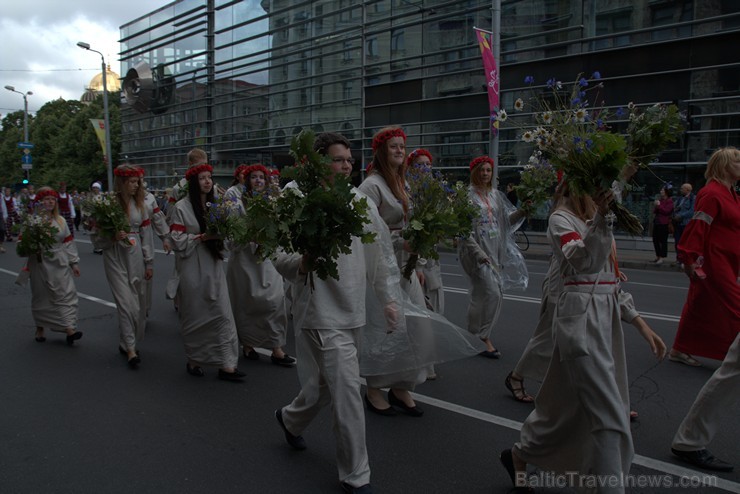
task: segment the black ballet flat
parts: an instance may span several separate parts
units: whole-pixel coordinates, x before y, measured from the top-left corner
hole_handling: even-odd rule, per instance
[[[46,341],[46,337],[42,336],[36,336],[35,339],[36,342],[42,343]]]
[[[218,378],[222,380],[234,382],[243,382],[243,378],[247,375],[245,373],[241,372],[237,369],[230,373],[223,370],[224,369],[219,369],[218,374]]]
[[[374,406],[371,402],[366,394],[364,398],[367,406],[368,410],[373,411],[372,412],[382,416],[393,416],[398,415],[394,408],[390,406],[385,409],[381,409]]]
[[[74,345],[74,341],[78,340],[82,338],[83,334],[81,331],[76,331],[72,334],[66,336],[66,343],[70,346]]]
[[[515,486],[514,492],[523,493],[530,493],[534,492],[534,488],[527,486],[518,486],[516,479],[516,472],[513,461],[513,454],[511,449],[506,449],[501,452],[499,458],[502,464],[508,473],[513,485]]]
[[[260,359],[258,352],[257,352],[253,349],[248,352],[243,351],[243,355],[247,360],[251,360],[256,361]]]
[[[137,369],[139,365],[141,362],[141,360],[138,354],[133,357],[129,358],[127,361],[128,366],[132,369]]]
[[[421,417],[424,412],[420,407],[416,406],[411,407],[405,404],[403,401],[396,397],[392,390],[388,390],[388,400],[391,405],[400,408],[406,414],[413,417]]]
[[[292,357],[286,354],[281,358],[271,355],[271,361],[273,364],[285,367],[292,367],[296,364],[296,359]]]
[[[186,372],[192,376],[198,377],[202,377],[206,375],[202,367],[196,365],[192,366],[188,363],[186,363]]]

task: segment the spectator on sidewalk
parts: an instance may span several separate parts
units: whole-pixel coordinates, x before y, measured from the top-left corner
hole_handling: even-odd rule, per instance
[[[669,231],[669,227],[674,209],[674,205],[671,197],[672,193],[672,187],[667,183],[660,191],[659,198],[655,200],[654,214],[655,214],[653,229],[653,243],[656,255],[656,259],[652,262],[658,265],[662,264],[664,259],[667,258],[667,247]]]

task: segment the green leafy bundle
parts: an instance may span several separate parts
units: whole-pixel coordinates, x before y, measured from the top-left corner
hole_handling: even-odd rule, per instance
[[[84,210],[93,222],[92,227],[96,228],[100,235],[109,239],[115,240],[118,232],[130,232],[129,220],[120,203],[115,192],[108,192],[88,198],[81,203],[81,210]]]
[[[306,256],[308,263],[306,268],[323,280],[329,277],[339,279],[336,261],[340,254],[350,254],[352,237],[359,237],[364,244],[375,240],[375,233],[365,233],[365,225],[370,223],[367,213],[369,205],[366,199],[356,197],[348,177],[340,174],[332,175],[329,165],[329,158],[313,150],[314,134],[311,130],[304,130],[292,139],[291,154],[296,159],[296,166],[285,169],[282,176],[295,182],[295,187],[289,185],[278,198],[261,195],[245,199],[246,214],[242,217],[246,225],[236,242],[252,241],[260,245],[257,252],[264,258],[271,257],[279,247],[288,253],[298,253]]]
[[[676,141],[685,129],[685,118],[679,111],[677,106],[673,104],[669,105],[656,104],[641,112],[635,105],[630,105],[629,122],[627,130],[627,151],[632,160],[640,166],[646,167],[671,143]]]
[[[406,179],[409,187],[412,207],[407,227],[403,230],[402,235],[407,241],[412,253],[404,267],[403,276],[410,279],[419,257],[435,259],[439,258],[436,248],[437,244],[444,239],[467,236],[472,232],[472,220],[477,214],[476,207],[469,202],[466,186],[459,182],[453,189],[438,171],[433,173],[429,168],[417,164],[408,170]]]
[[[520,207],[528,216],[532,215],[540,206],[548,201],[552,197],[554,188],[557,183],[557,174],[554,168],[546,159],[542,158],[542,151],[536,150],[530,158],[529,162],[520,173],[520,183],[514,187],[516,193],[518,198],[522,203]]]
[[[59,229],[51,223],[48,215],[42,214],[24,214],[21,220],[20,233],[16,247],[17,254],[22,257],[26,257],[35,254],[40,263],[42,259],[42,255],[51,257],[50,249],[55,245],[56,239]]]
[[[216,235],[223,240],[230,239],[236,226],[239,206],[237,200],[220,196],[216,196],[212,202],[207,202],[205,215],[206,233],[210,235]]]

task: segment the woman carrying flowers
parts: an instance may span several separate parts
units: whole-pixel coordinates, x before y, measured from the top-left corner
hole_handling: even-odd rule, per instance
[[[245,245],[230,244],[231,254],[227,268],[226,277],[228,284],[229,294],[238,336],[243,348],[243,355],[250,360],[259,360],[259,355],[254,349],[258,347],[272,348],[271,360],[274,364],[289,367],[295,363],[295,359],[284,352],[282,348],[286,344],[287,314],[285,302],[285,290],[283,280],[269,259],[262,261],[255,253],[258,246],[251,242]],[[265,193],[269,172],[262,164],[256,164],[237,168],[236,176],[244,177],[243,191],[247,197]],[[237,197],[239,214],[244,214],[241,192]],[[226,192],[228,196],[239,185],[235,185]]]
[[[102,249],[104,268],[117,308],[119,324],[119,352],[126,356],[128,365],[132,368],[137,368],[141,361],[137,351],[137,344],[144,337],[146,322],[146,283],[153,275],[154,248],[149,216],[144,202],[143,169],[131,165],[123,164],[114,169],[114,193],[110,200],[110,215],[107,219],[99,212],[92,214],[92,239],[95,249]],[[120,215],[122,209],[125,219],[121,225],[109,218]],[[109,224],[114,225],[115,231],[103,226]],[[105,202],[98,199],[97,206]]]
[[[526,285],[528,274],[522,258],[513,240],[513,233],[521,224],[525,216],[524,212],[515,208],[503,193],[493,188],[493,159],[487,156],[480,156],[471,161],[470,166],[471,175],[470,200],[479,207],[480,213],[475,221],[472,236],[458,242],[458,254],[462,267],[471,280],[470,301],[467,318],[469,331],[479,337],[486,344],[486,350],[480,354],[485,357],[497,359],[502,356],[491,341],[491,334],[499,315],[503,299],[502,286],[508,285],[505,280],[512,280],[516,283]]]
[[[438,259],[427,258],[421,266],[424,282],[422,286],[425,297],[432,310],[440,314],[444,314],[444,292],[442,282],[440,263]],[[425,149],[417,149],[409,153],[407,160],[407,168],[418,166],[423,167],[426,171],[431,172],[433,159],[431,153]]]
[[[241,381],[245,375],[237,369],[238,353],[238,342],[223,267],[223,241],[218,235],[206,233],[206,216],[209,204],[214,201],[214,184],[212,178],[212,167],[207,164],[200,164],[189,168],[186,174],[189,195],[174,203],[170,226],[171,237],[178,262],[177,294],[180,304],[178,312],[187,361],[186,370],[191,376],[200,377],[205,375],[202,365],[219,367],[218,376],[221,380]]]
[[[358,189],[369,197],[377,207],[380,215],[389,228],[399,269],[403,269],[410,254],[407,243],[400,234],[406,225],[409,206],[409,199],[405,185],[405,153],[406,135],[400,127],[386,127],[377,132],[373,138],[372,147],[373,151],[372,170]],[[381,387],[391,387],[388,395],[390,403],[399,406],[410,415],[419,416],[423,413],[416,405],[409,391],[413,391],[415,385],[425,381],[429,372],[425,367],[381,376],[367,376],[367,400],[370,410],[386,415],[395,414],[381,392]],[[410,279],[402,278],[401,285],[413,303],[421,307],[425,307],[424,296],[419,278],[411,275]]]
[[[32,312],[36,327],[35,341],[45,342],[44,328],[67,333],[66,342],[70,346],[84,334],[80,331],[76,331],[78,312],[78,298],[74,278],[81,274],[78,266],[79,258],[75,243],[65,220],[59,213],[57,192],[48,187],[41,187],[36,195],[38,204],[36,214],[28,217],[20,234],[18,248],[20,255],[29,256],[26,268],[29,272],[32,297]],[[33,253],[24,246],[31,244],[48,246]],[[24,236],[33,241],[27,244]]]

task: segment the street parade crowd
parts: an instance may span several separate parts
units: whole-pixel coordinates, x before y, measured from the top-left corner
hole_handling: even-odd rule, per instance
[[[498,360],[496,325],[507,289],[528,283],[526,267],[513,236],[528,214],[494,186],[493,158],[483,155],[471,160],[468,200],[475,210],[470,234],[454,240],[459,261],[471,284],[466,328],[461,329],[445,319],[443,283],[439,260],[418,258],[404,234],[415,205],[406,180],[411,168],[431,173],[435,157],[424,148],[408,152],[402,127],[385,127],[372,140],[373,157],[366,180],[348,192],[359,211],[366,204],[363,236],[354,235],[336,259],[336,276],[314,277],[317,259],[309,252],[276,251],[270,259],[262,259],[258,242],[233,242],[211,228],[210,218],[218,201],[230,201],[235,215],[249,215],[246,199],[271,189],[273,194],[301,194],[299,180],[280,185],[279,171],[258,164],[240,165],[228,190],[216,185],[205,151],[190,150],[186,177],[168,190],[166,199],[146,191],[143,169],[126,163],[115,167],[114,193],[106,197],[97,181],[87,193],[32,186],[18,194],[3,190],[2,207],[5,240],[11,241],[20,224],[19,253],[28,260],[18,280],[29,279],[36,341],[43,344],[49,331],[61,332],[71,346],[84,336],[77,330],[78,302],[74,278],[81,275],[75,237],[81,227],[89,232],[95,251],[100,254],[117,311],[119,350],[131,370],[147,364],[139,352],[153,298],[154,236],[159,238],[165,251],[175,253],[175,268],[165,290],[178,312],[185,372],[199,380],[213,367],[219,379],[241,383],[247,376],[239,368],[239,359],[259,360],[258,348],[268,349],[275,365],[297,368],[302,388],[293,401],[278,408],[274,414],[288,444],[297,451],[308,448],[302,435],[322,408],[328,408],[333,419],[339,484],[345,492],[372,493],[365,433],[365,410],[387,417],[401,413],[421,419],[425,411],[412,399],[415,386],[436,377],[435,364],[475,356]],[[690,183],[682,186],[679,200],[673,202],[671,188],[664,187],[655,205],[654,241],[657,264],[666,260],[669,227],[676,237],[677,259],[691,282],[675,341],[670,350],[639,314],[634,299],[620,284],[627,278],[620,270],[609,205],[620,197],[617,190],[602,189],[593,194],[576,193],[567,176],[559,177],[546,233],[553,253],[543,286],[539,322],[521,358],[503,383],[516,401],[534,404],[516,443],[500,453],[500,461],[518,490],[532,490],[526,483],[527,464],[546,471],[617,477],[628,474],[634,453],[629,421],[637,414],[630,410],[623,321],[634,326],[658,360],[664,357],[686,365],[700,365],[695,355],[723,362],[699,394],[674,437],[671,450],[677,458],[704,469],[730,471],[733,467],[706,450],[717,431],[721,413],[740,397],[740,204],[734,185],[740,178],[740,150],[727,147],[718,149],[708,161],[705,186],[694,196]],[[340,134],[322,133],[316,136],[312,149],[328,162],[327,188],[339,177],[350,177],[354,164],[349,141]],[[44,248],[20,248],[31,231],[48,232]],[[295,330],[296,356],[286,353],[287,330],[290,320]],[[624,492],[624,486],[598,485],[587,489],[594,492]],[[536,397],[526,392],[525,378],[543,383]],[[106,223],[98,212],[107,208],[120,216]],[[414,269],[410,277],[401,274],[409,264]]]

